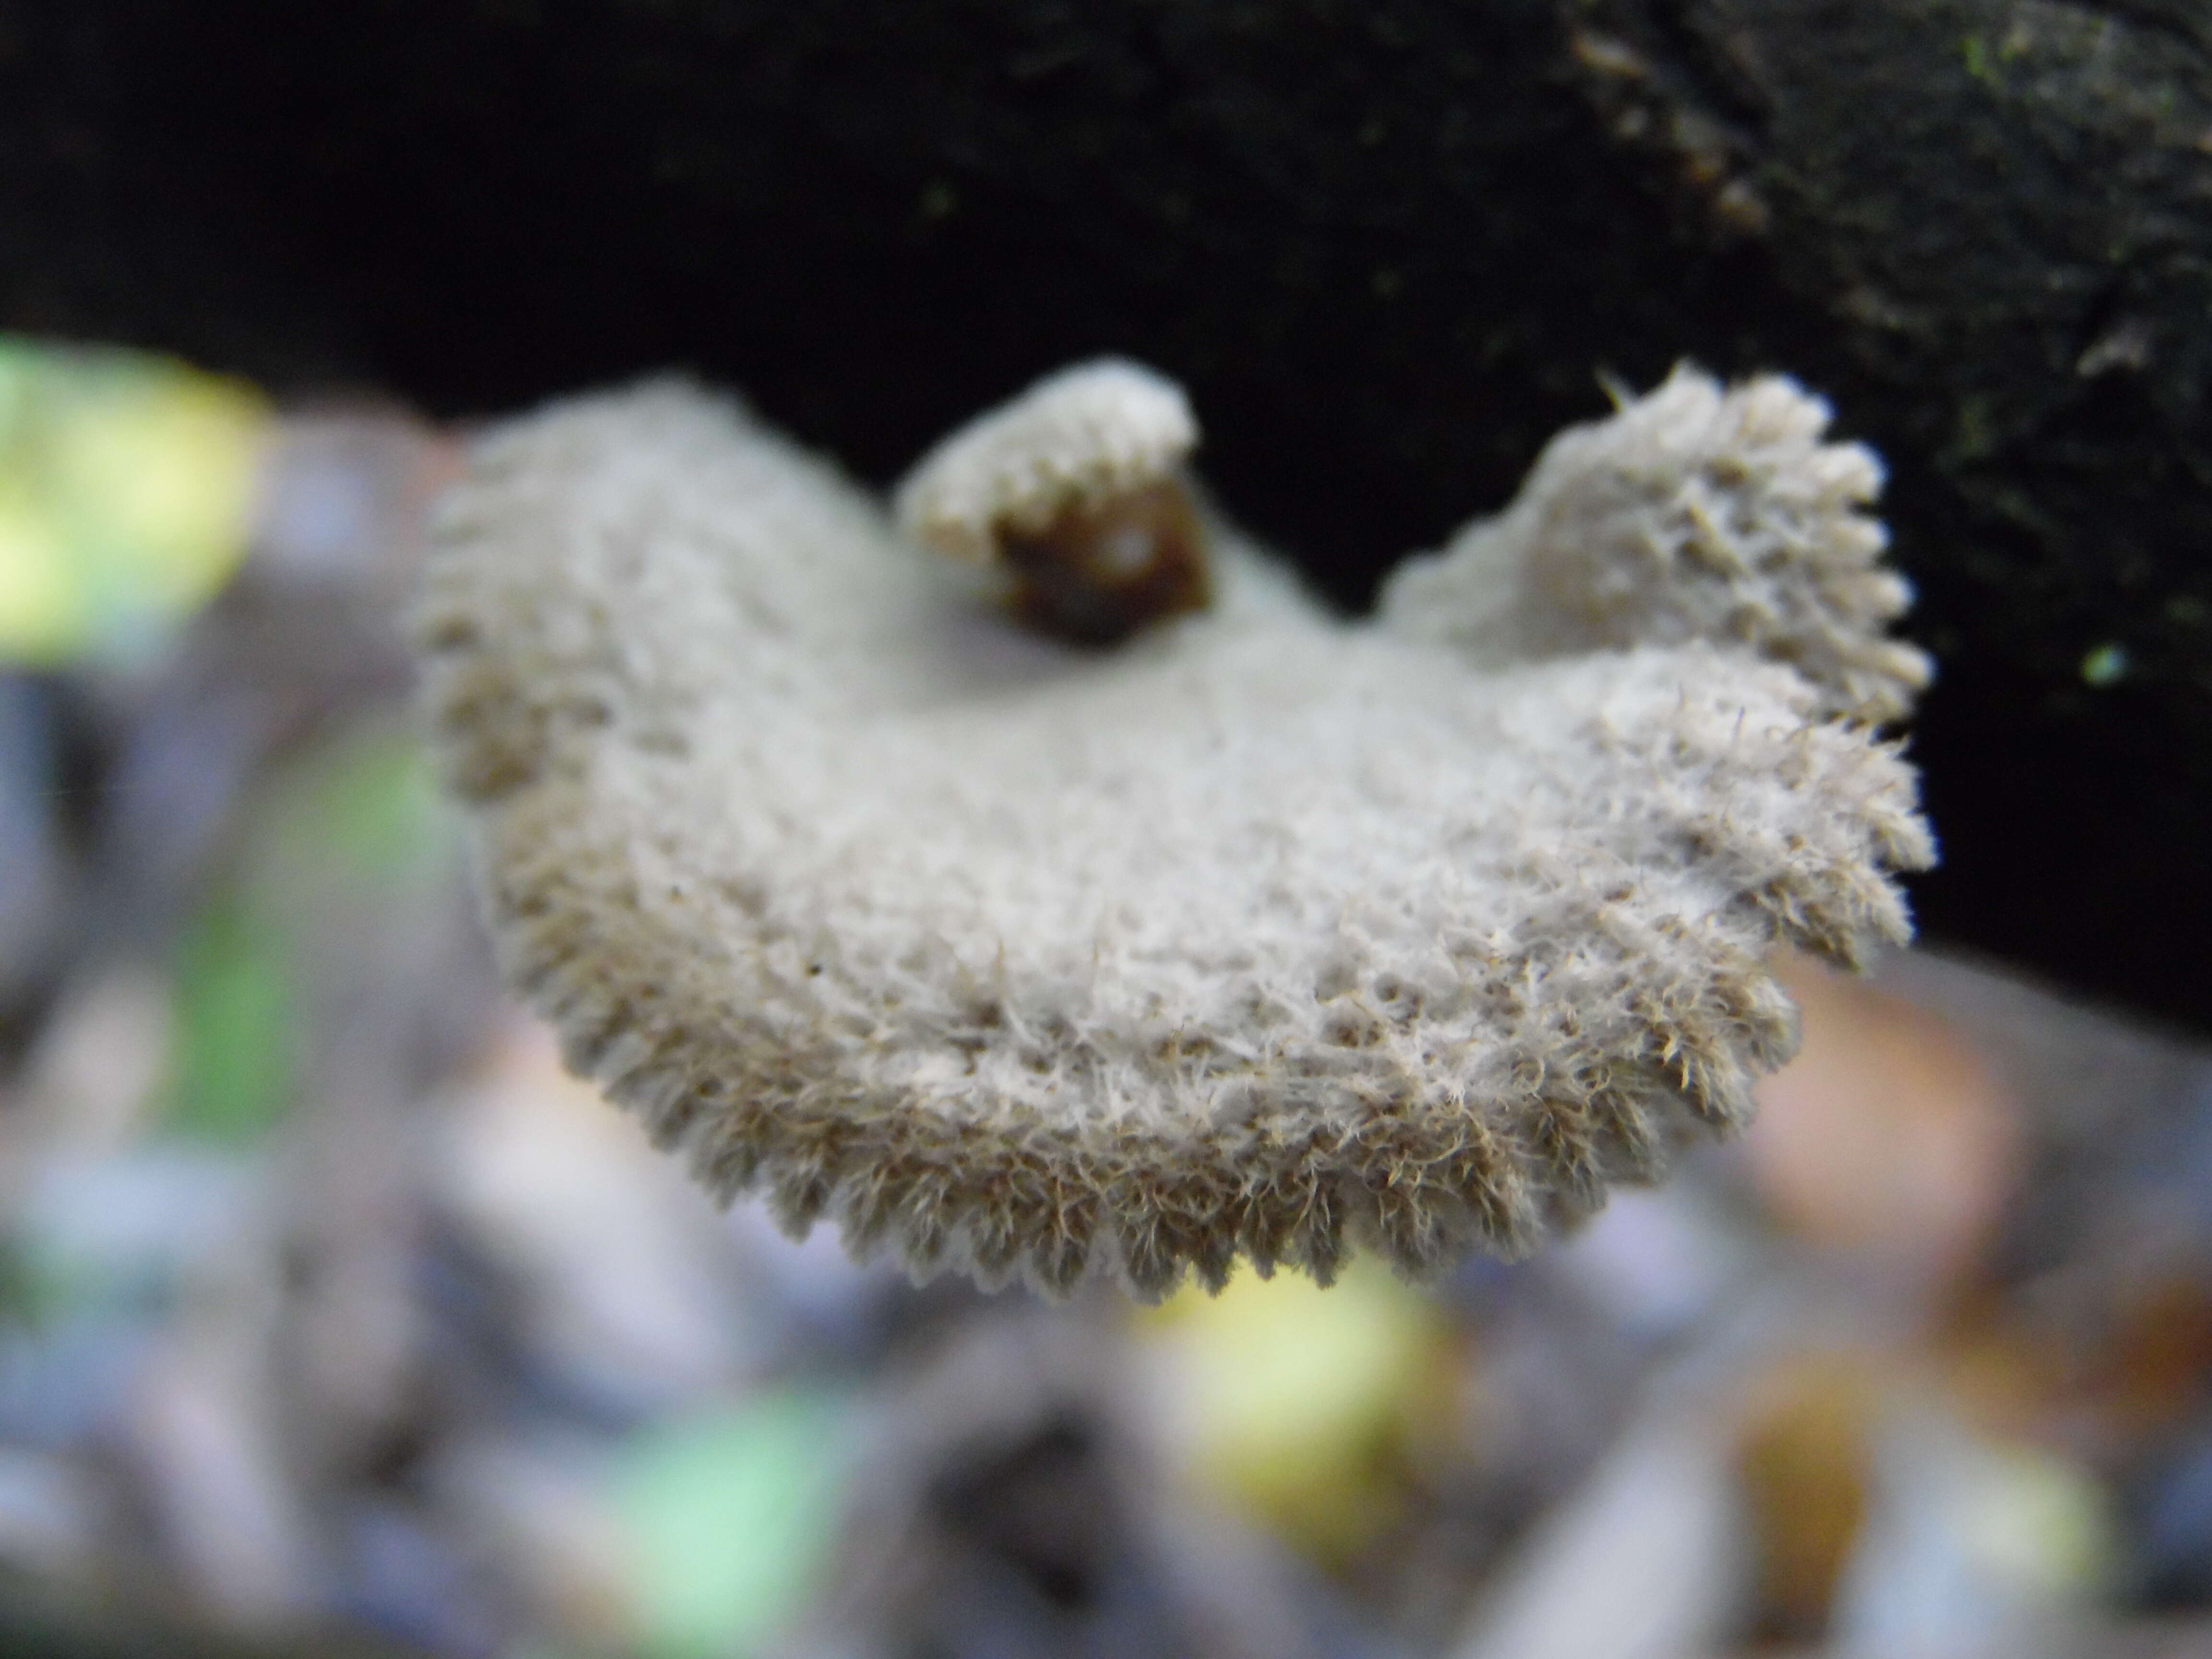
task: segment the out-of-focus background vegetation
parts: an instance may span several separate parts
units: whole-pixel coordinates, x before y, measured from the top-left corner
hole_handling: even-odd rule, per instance
[[[1329,1292],[1285,1279],[1140,1310],[1102,1293],[1060,1307],[850,1264],[826,1233],[794,1243],[749,1205],[720,1214],[623,1119],[562,1073],[544,1030],[500,995],[466,885],[464,846],[413,735],[398,627],[430,497],[455,465],[457,438],[390,404],[283,402],[172,359],[18,338],[0,341],[0,1652],[561,1656],[1452,1656],[1454,1659],[2183,1653],[2212,1642],[2212,1053],[1943,956],[1904,956],[1869,984],[1784,964],[1808,1014],[1805,1054],[1770,1084],[1760,1127],[1528,1263],[1474,1262],[1426,1291],[1360,1267]]]

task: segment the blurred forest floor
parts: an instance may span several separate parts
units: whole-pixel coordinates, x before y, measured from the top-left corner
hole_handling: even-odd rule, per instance
[[[21,352],[1,474],[0,958],[0,1652],[368,1655],[1378,1656],[1595,1659],[1738,1654],[2144,1655],[2212,1651],[2212,1050],[2068,1004],[1979,964],[1907,953],[1867,982],[1784,963],[1807,1016],[1804,1054],[1768,1085],[1760,1125],[1525,1264],[1475,1261],[1425,1292],[1360,1269],[1328,1293],[1284,1279],[1139,1310],[1101,1293],[1057,1306],[851,1264],[827,1233],[792,1243],[749,1205],[720,1215],[622,1117],[562,1073],[545,1032],[501,996],[468,893],[464,848],[414,738],[396,617],[453,439],[395,408],[268,408],[248,391],[143,360],[100,359],[106,390],[80,397],[75,362]],[[179,453],[203,483],[243,455],[251,487],[233,503],[124,489]]]

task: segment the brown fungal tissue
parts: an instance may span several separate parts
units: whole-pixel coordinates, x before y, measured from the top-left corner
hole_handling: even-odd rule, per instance
[[[1796,1012],[1765,964],[1787,943],[1849,966],[1908,929],[1892,873],[1931,858],[1911,771],[1881,732],[1925,677],[1924,659],[1883,633],[1905,599],[1867,507],[1881,475],[1866,450],[1824,441],[1825,406],[1777,376],[1727,389],[1692,370],[1551,446],[1516,503],[1399,574],[1369,621],[1330,617],[1265,552],[1194,504],[1181,480],[1197,428],[1180,390],[1151,370],[1108,362],[1060,374],[945,441],[885,505],[726,399],[666,382],[563,403],[484,434],[441,508],[416,625],[447,775],[471,808],[492,927],[512,982],[560,1027],[566,1054],[722,1195],[759,1189],[791,1228],[832,1219],[853,1249],[1060,1291],[1093,1273],[1157,1297],[1189,1272],[1218,1285],[1240,1258],[1329,1278],[1355,1247],[1419,1275],[1474,1248],[1517,1253],[1601,1204],[1611,1183],[1656,1179],[1677,1146],[1744,1121],[1753,1081],[1793,1050]],[[917,542],[991,572],[1017,612],[980,602]]]
[[[995,567],[1006,575],[1009,607],[1019,619],[1042,633],[1092,646],[1115,644],[1152,622],[1204,609],[1212,597],[1205,530],[1180,468],[1197,440],[1197,427],[1180,388],[1136,365],[1108,359],[1060,373],[951,436],[919,465],[899,491],[902,526],[919,540],[957,557]]]
[[[1014,611],[1022,620],[1042,632],[1084,643],[1114,645],[1153,621],[1204,609],[1211,594],[1202,528],[1188,492],[1177,481],[1165,480],[1095,503],[1072,503],[1036,536],[1010,531],[1000,541],[1000,555],[1015,577]]]

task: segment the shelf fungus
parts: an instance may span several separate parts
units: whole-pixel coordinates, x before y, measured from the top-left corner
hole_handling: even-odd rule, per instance
[[[1332,617],[1279,564],[1193,501],[1181,475],[1197,432],[1181,392],[1150,371],[1113,362],[1072,369],[946,441],[886,506],[727,400],[668,382],[562,404],[485,434],[441,507],[416,626],[447,775],[471,807],[493,930],[513,983],[560,1026],[567,1054],[721,1195],[758,1188],[792,1228],[834,1218],[853,1249],[1059,1291],[1092,1273],[1157,1297],[1189,1272],[1218,1286],[1239,1257],[1328,1277],[1360,1246],[1418,1275],[1476,1247],[1514,1254],[1601,1204],[1609,1182],[1655,1179],[1676,1147],[1744,1121],[1752,1079],[1791,1052],[1795,1012],[1765,963],[1784,944],[1848,963],[1908,929],[1891,872],[1929,861],[1912,772],[1877,727],[1905,710],[1925,661],[1882,633],[1906,599],[1866,509],[1881,479],[1865,449],[1822,441],[1826,407],[1778,377],[1725,389],[1693,370],[1552,444],[1514,505],[1398,574],[1371,620]],[[1006,606],[917,542],[997,572]]]

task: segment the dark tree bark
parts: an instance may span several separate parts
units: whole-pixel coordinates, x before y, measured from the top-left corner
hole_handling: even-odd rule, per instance
[[[1601,410],[1598,370],[1649,384],[1683,355],[1726,372],[1782,367],[1832,396],[1843,432],[1873,441],[1893,466],[1888,509],[1942,673],[1915,735],[1947,863],[1918,890],[1927,931],[2178,1020],[2212,1025],[2212,12],[2187,0],[1128,0],[1118,5],[982,0],[378,0],[307,7],[277,0],[0,0],[0,322],[160,344],[294,386],[351,375],[462,415],[673,362],[741,386],[767,414],[883,478],[952,422],[1073,356],[1127,351],[1184,379],[1209,429],[1204,466],[1228,506],[1355,605],[1395,558],[1500,501],[1552,429]]]

